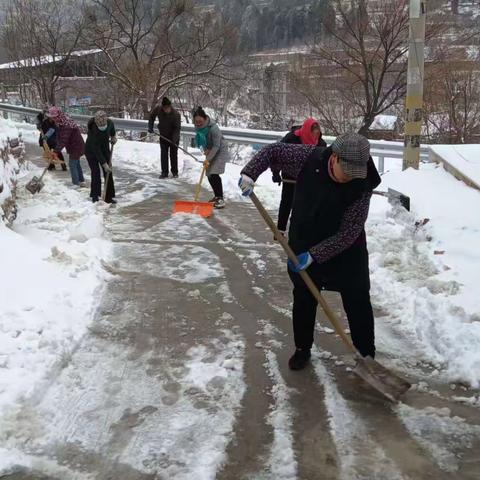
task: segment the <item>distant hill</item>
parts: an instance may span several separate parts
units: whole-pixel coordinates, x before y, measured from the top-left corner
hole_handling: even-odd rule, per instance
[[[273,1],[263,0],[218,0],[202,2],[206,6],[215,6],[231,21],[237,26],[240,32],[240,49],[246,52],[258,51],[263,49],[282,48],[305,43],[315,35],[320,34],[322,19],[333,15],[330,0],[277,0]]]

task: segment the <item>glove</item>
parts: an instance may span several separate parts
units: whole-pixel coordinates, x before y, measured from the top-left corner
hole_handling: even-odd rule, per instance
[[[244,174],[242,174],[239,180],[238,184],[243,196],[249,196],[253,193],[254,187],[254,180],[252,179],[248,176]]]
[[[102,167],[106,173],[112,173],[112,169],[110,165],[109,165],[107,161],[106,163],[102,164]]]
[[[279,171],[274,171],[272,177],[272,181],[277,184],[280,185],[282,184],[282,178]]]
[[[110,139],[110,143],[113,145],[115,145],[117,142],[117,138],[116,136],[112,136]]]
[[[313,262],[313,258],[309,252],[300,253],[297,257],[299,263],[296,267],[293,262],[290,260],[288,262],[288,268],[295,273],[298,273],[307,269]]]

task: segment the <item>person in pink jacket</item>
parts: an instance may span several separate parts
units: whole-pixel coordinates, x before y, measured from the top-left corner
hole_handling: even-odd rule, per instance
[[[80,157],[85,153],[85,144],[78,125],[58,107],[54,106],[49,108],[48,113],[48,117],[55,123],[57,130],[57,141],[55,151],[59,153],[65,148],[69,156],[69,167],[73,184],[82,187],[86,186],[85,180],[80,162]]]

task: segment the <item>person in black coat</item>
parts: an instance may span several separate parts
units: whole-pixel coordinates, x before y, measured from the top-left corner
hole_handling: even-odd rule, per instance
[[[289,274],[293,284],[293,326],[296,351],[289,361],[290,369],[297,370],[304,368],[310,358],[310,351],[313,343],[317,301],[303,281],[298,272],[306,270],[319,289],[339,291],[348,320],[353,344],[362,356],[375,357],[374,320],[369,291],[370,287],[368,256],[365,228],[372,192],[382,181],[370,156],[370,144],[366,138],[356,133],[340,135],[329,148],[321,148],[311,145],[293,145],[278,143],[263,147],[243,169],[239,185],[244,195],[250,195],[258,176],[269,168],[281,171],[297,181],[289,234],[289,243],[299,262],[298,267],[289,262]]]
[[[283,175],[278,171],[273,171],[273,175],[272,180],[276,183],[282,184],[281,202],[280,202],[277,225],[280,232],[285,235],[292,208],[295,191],[295,185],[292,179],[287,176]],[[314,118],[310,118],[305,121],[301,127],[293,127],[291,130],[281,141],[283,143],[314,145],[321,147],[326,147],[326,143],[322,138],[322,133],[318,122]]]
[[[107,116],[106,112],[102,111],[98,111],[93,118],[89,120],[88,124],[87,139],[85,145],[85,154],[91,170],[91,188],[90,197],[94,203],[100,199],[102,186],[101,181],[101,169],[106,182],[106,189],[104,201],[107,203],[116,203],[115,198],[115,189],[112,172],[112,164],[111,159],[112,151],[109,144],[113,146],[117,141],[114,123]]]
[[[42,149],[44,148],[43,142],[46,141],[48,146],[50,150],[54,151],[57,143],[56,136],[56,126],[54,122],[42,111],[37,116],[37,120],[36,124],[37,128],[40,132],[39,140],[39,144]],[[67,170],[66,164],[64,162],[64,158],[62,152],[56,152],[57,157],[64,163],[61,164],[63,172]],[[55,164],[51,162],[48,168],[50,170],[55,170]]]
[[[155,119],[158,118],[158,127],[160,135],[161,163],[161,173],[160,178],[168,178],[169,172],[169,151],[170,153],[171,173],[174,178],[178,178],[178,145],[180,140],[181,120],[180,113],[172,107],[171,101],[166,96],[162,100],[161,105],[154,108],[151,113],[148,125],[148,132],[153,133]]]

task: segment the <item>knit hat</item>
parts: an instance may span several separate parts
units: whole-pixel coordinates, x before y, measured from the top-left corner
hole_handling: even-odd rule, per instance
[[[107,125],[107,123],[108,117],[106,112],[102,110],[100,110],[95,113],[94,118],[95,122],[98,127],[101,127]]]
[[[163,106],[171,106],[171,102],[167,97],[163,97],[161,104]]]
[[[357,133],[348,133],[338,136],[331,146],[333,152],[338,154],[341,167],[346,175],[353,179],[365,179],[367,175],[367,164],[370,157],[370,144],[367,138]]]
[[[55,118],[59,116],[62,112],[60,108],[55,106],[53,106],[48,109],[48,116],[51,118]]]

